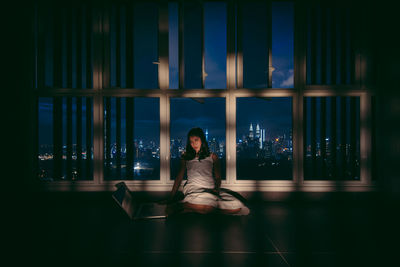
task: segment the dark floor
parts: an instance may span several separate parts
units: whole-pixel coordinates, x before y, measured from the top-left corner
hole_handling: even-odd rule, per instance
[[[85,264],[102,264],[110,266],[121,264],[135,266],[283,266],[398,266],[399,254],[399,241],[396,236],[399,225],[394,216],[399,212],[398,205],[379,196],[340,195],[321,200],[308,200],[297,195],[284,202],[268,202],[257,200],[256,196],[248,202],[252,211],[249,216],[243,217],[208,215],[192,215],[178,216],[165,220],[131,221],[111,198],[111,193],[42,193],[32,195],[27,204],[27,215],[23,222],[19,251],[20,260],[35,263],[56,264],[60,263]]]

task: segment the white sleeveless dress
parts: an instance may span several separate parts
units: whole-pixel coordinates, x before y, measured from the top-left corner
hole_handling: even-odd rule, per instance
[[[192,160],[186,161],[187,177],[187,181],[183,188],[184,198],[182,202],[187,202],[193,204],[205,205],[212,206],[219,209],[236,209],[241,208],[240,212],[233,214],[236,215],[246,215],[250,213],[250,210],[238,199],[232,195],[222,191],[220,192],[219,196],[215,194],[207,192],[206,191],[215,188],[215,180],[213,176],[213,160],[211,155],[199,161],[198,157]]]

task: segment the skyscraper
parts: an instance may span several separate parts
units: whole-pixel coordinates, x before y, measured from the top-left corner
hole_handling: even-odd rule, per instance
[[[265,141],[265,129],[261,129],[261,133],[259,138],[260,142],[259,140],[260,145],[260,149],[264,148],[263,147],[263,145]]]
[[[258,123],[257,122],[256,129],[256,138],[260,138],[260,127]]]
[[[249,130],[249,139],[252,140],[253,140],[254,136],[253,130],[253,126],[251,122]]]

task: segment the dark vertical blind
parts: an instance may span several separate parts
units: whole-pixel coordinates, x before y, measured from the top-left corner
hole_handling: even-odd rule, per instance
[[[49,88],[92,88],[92,66],[91,62],[92,58],[92,8],[87,4],[71,4],[66,6],[49,3],[38,2],[37,7],[36,25],[37,25],[35,41],[36,53],[36,87],[40,89]]]
[[[305,154],[304,173],[306,180],[360,180],[360,168],[359,164],[360,160],[360,111],[359,97],[346,97],[306,97],[304,103],[304,133],[305,145],[304,150]]]
[[[355,60],[354,45],[353,45],[355,33],[354,19],[352,19],[352,7],[347,7],[341,8],[319,4],[320,5],[309,6],[307,12],[307,84],[312,85],[316,84],[321,85],[347,85],[354,84],[355,80]]]

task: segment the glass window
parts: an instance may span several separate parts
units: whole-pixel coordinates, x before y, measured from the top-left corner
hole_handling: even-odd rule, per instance
[[[304,106],[305,126],[305,157],[304,176],[306,180],[360,180],[360,108],[359,97],[306,97]]]
[[[287,180],[292,179],[293,155],[292,132],[292,99],[288,97],[258,98],[249,97],[247,98],[237,98],[236,136],[237,164],[237,180]]]
[[[307,7],[307,84],[325,84],[329,85],[340,84],[353,84],[355,80],[355,58],[354,33],[355,31],[354,22],[351,17],[351,8],[325,7],[317,6]]]
[[[158,65],[159,61],[158,54],[158,6],[154,3],[137,3],[134,7],[133,17],[134,23],[134,84],[134,88],[158,88]]]
[[[91,11],[85,4],[73,9],[63,8],[58,5],[38,5],[37,9],[35,9],[37,21],[35,35],[35,62],[36,66],[35,75],[35,88],[92,88],[92,45],[93,41],[92,32],[92,16]]]
[[[170,143],[171,159],[171,179],[175,179],[175,178],[179,169],[180,155],[185,151],[187,138],[187,134],[191,128],[198,127],[202,128],[206,136],[210,150],[219,156],[221,163],[221,173],[222,179],[225,179],[226,167],[226,130],[225,126],[226,122],[225,115],[225,98],[171,98],[170,103],[171,106],[170,111],[170,133],[171,139]]]
[[[272,88],[293,88],[294,80],[294,29],[293,31],[294,23],[294,6],[293,2],[288,2],[285,1],[281,2],[272,2],[272,67],[273,65],[272,74]]]
[[[203,36],[203,11],[201,3],[193,2],[183,2],[183,46],[184,68],[184,88],[195,89],[202,88],[202,58]]]
[[[243,86],[246,88],[268,88],[269,53],[268,44],[269,37],[268,21],[269,17],[268,12],[268,4],[264,2],[249,2],[241,4],[242,20],[238,22],[242,30],[242,39],[237,41],[242,42],[243,64]]]
[[[52,98],[46,97],[41,97],[38,101],[38,178],[43,181],[66,180],[89,180],[93,179],[93,136],[92,99],[83,97],[56,97]]]
[[[226,3],[222,2],[206,2],[204,5],[204,36],[205,78],[204,89],[222,89],[226,88],[226,68],[227,46],[227,18]]]
[[[159,98],[126,98],[106,97],[104,101],[104,176],[105,180],[157,180],[160,176],[160,155],[159,151],[160,137],[160,125]]]

